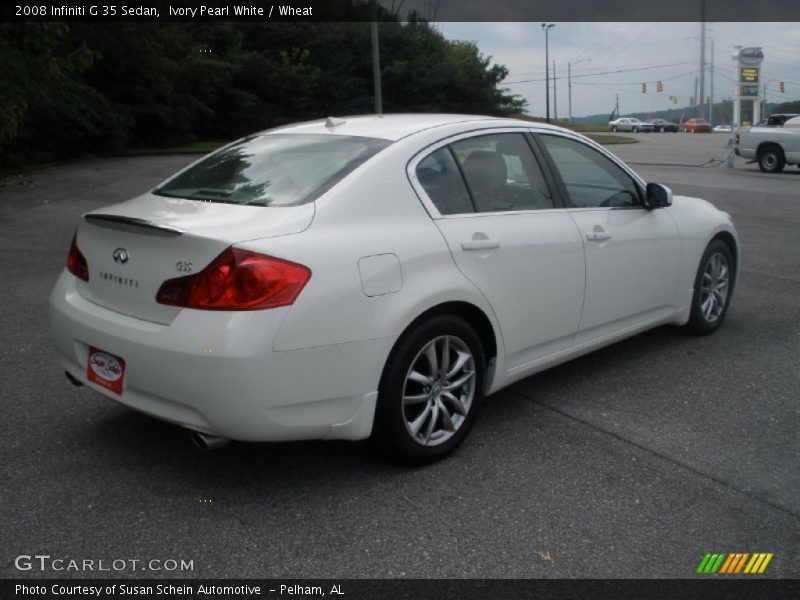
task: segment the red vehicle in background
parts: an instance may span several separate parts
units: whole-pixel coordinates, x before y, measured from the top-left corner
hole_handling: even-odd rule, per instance
[[[712,133],[712,126],[709,122],[699,118],[693,118],[687,120],[683,125],[683,131],[687,133]]]

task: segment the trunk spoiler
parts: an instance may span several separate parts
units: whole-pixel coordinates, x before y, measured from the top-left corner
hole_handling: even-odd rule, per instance
[[[83,216],[86,221],[96,226],[121,231],[140,234],[164,237],[173,237],[182,235],[184,231],[180,229],[139,218],[118,215],[98,214],[87,214]]]

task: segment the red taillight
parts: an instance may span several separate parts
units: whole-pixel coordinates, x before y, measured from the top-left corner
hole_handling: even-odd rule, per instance
[[[89,282],[89,273],[87,261],[77,246],[76,237],[77,233],[73,237],[67,261],[67,267],[70,272],[77,277],[85,281]]]
[[[158,303],[180,307],[213,310],[253,310],[279,307],[292,304],[310,278],[312,272],[304,266],[277,258],[231,247],[227,249],[202,271],[194,275],[167,280],[161,286],[156,297]]]

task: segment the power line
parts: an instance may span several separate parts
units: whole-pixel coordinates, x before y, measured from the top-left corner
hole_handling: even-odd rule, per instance
[[[611,65],[607,64],[593,67],[595,69],[628,69],[635,70],[639,68],[661,66],[660,65],[649,62],[647,63],[639,63],[616,65]],[[579,74],[583,76],[589,75],[593,74],[579,69],[575,69],[573,72],[573,78]],[[515,76],[523,76],[536,74],[540,71],[519,72],[514,73]],[[685,64],[689,64],[694,61],[687,58]],[[570,61],[574,68],[576,61]]]
[[[663,82],[666,81],[670,81],[696,74],[694,70],[690,72],[686,72],[681,74],[668,77],[663,77],[657,80],[629,82],[601,82],[605,85],[616,86],[641,86],[642,83],[655,84],[659,81]],[[597,82],[575,82],[574,85],[601,85]]]
[[[577,75],[572,74],[572,79],[584,77],[590,77],[627,72],[650,70],[688,64],[693,64],[693,61],[681,61],[683,62],[671,63],[647,67],[642,67],[626,69],[620,69],[602,72],[581,74]],[[501,83],[505,85],[546,81],[543,79],[527,79],[529,80],[506,81]],[[563,76],[557,79],[566,79]]]
[[[615,57],[623,52],[629,48],[640,39],[643,35],[651,30],[657,23],[653,22],[645,28],[634,38],[625,46],[611,56]]]

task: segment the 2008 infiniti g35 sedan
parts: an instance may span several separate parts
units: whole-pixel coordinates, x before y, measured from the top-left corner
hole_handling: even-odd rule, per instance
[[[418,464],[442,458],[460,444],[473,426],[483,397],[533,373],[658,325],[675,324],[700,335],[715,331],[724,320],[736,280],[740,246],[730,217],[701,199],[675,196],[663,185],[647,183],[606,150],[581,135],[555,127],[514,120],[460,115],[398,115],[329,119],[266,131],[237,141],[196,162],[145,195],[86,214],[77,228],[66,266],[51,295],[51,326],[68,377],[122,404],[193,431],[197,442],[210,448],[228,440],[261,441],[374,438],[394,457]]]

